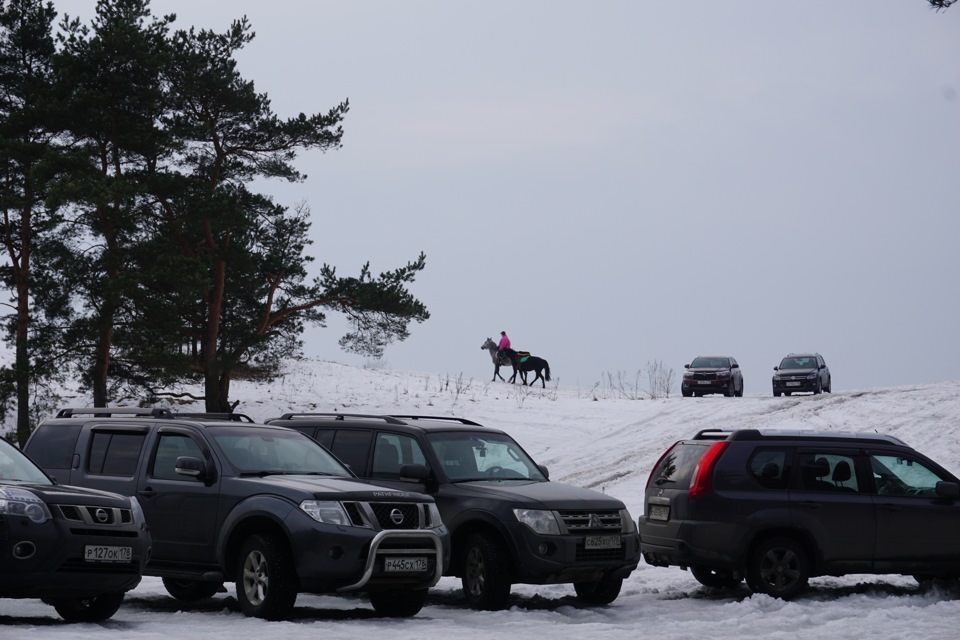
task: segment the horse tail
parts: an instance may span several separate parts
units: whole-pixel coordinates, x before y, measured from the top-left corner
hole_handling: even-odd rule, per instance
[[[548,362],[544,359],[545,371],[545,377],[546,381],[550,381],[551,379],[550,374],[550,370]]]

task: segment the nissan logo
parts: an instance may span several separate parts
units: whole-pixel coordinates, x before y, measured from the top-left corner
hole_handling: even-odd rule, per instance
[[[391,510],[389,515],[391,520],[394,524],[399,525],[403,523],[404,519],[404,515],[397,507]]]
[[[104,524],[109,521],[109,515],[106,510],[102,508],[98,508],[94,514],[96,519],[99,523]]]

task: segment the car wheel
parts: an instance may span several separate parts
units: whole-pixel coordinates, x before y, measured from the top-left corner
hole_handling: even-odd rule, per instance
[[[179,600],[189,602],[198,601],[211,597],[220,591],[223,587],[222,583],[168,578],[162,578],[163,585],[170,595]]]
[[[258,534],[249,537],[245,542],[240,553],[235,574],[237,599],[244,614],[249,616],[271,620],[281,620],[287,618],[293,607],[297,596],[296,574],[287,548],[278,537],[267,534]]]
[[[744,393],[744,382],[741,378],[741,381],[739,389],[736,394],[736,397],[742,397]]]
[[[462,578],[463,591],[469,604],[475,608],[487,610],[496,610],[505,608],[511,585],[508,554],[502,543],[491,534],[479,533],[470,536],[467,543]]]
[[[608,576],[598,581],[592,582],[578,582],[574,583],[575,592],[580,600],[587,603],[597,605],[604,605],[612,603],[618,596],[621,590],[623,578],[611,578]]]
[[[733,588],[739,585],[742,579],[739,575],[730,570],[699,566],[691,567],[691,572],[697,581],[702,585],[709,588],[720,589],[728,589]]]
[[[748,561],[746,577],[748,585],[753,592],[766,594],[781,599],[792,599],[806,588],[810,574],[810,566],[807,554],[801,545],[789,538],[773,538],[760,543],[751,553]]]
[[[726,389],[724,389],[723,394],[726,397],[734,397],[736,394],[735,383],[732,379]]]
[[[821,380],[818,379],[815,387],[813,393],[814,395],[818,395],[822,393],[822,384]]]
[[[781,396],[781,392],[774,389],[773,392],[773,396],[775,397],[779,397]]]
[[[792,392],[784,392],[784,395],[788,397],[791,396]]]
[[[427,589],[411,589],[407,590],[370,591],[369,596],[370,602],[379,616],[399,618],[415,616],[423,607],[427,596]]]
[[[691,391],[686,389],[681,389],[681,393],[683,397],[691,397],[692,393]]]
[[[827,384],[823,389],[824,392],[828,393],[832,393],[832,382],[831,378],[828,377]]]
[[[114,592],[86,598],[54,598],[49,601],[60,616],[68,622],[99,622],[111,618],[121,606],[124,596],[124,592]]]

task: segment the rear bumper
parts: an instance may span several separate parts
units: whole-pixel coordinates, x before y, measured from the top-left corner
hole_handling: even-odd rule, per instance
[[[708,566],[718,568],[737,569],[739,565],[738,541],[742,539],[742,534],[726,523],[672,523],[668,525],[650,524],[641,519],[640,541],[641,553],[646,563],[655,566]]]

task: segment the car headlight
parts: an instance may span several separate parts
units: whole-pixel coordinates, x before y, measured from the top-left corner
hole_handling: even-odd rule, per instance
[[[689,371],[685,371],[683,374],[683,378],[692,378],[694,375],[694,373]]]
[[[628,510],[625,508],[620,510],[622,529],[622,533],[627,534],[631,534],[637,532],[637,525]]]
[[[8,515],[25,517],[35,523],[41,524],[52,519],[51,513],[48,507],[36,494],[24,489],[12,487],[0,488],[0,515]]]
[[[428,513],[428,528],[438,528],[444,525],[437,506],[435,503],[427,503]]]
[[[774,374],[772,379],[777,382],[781,381],[781,377],[780,374]]]
[[[327,524],[337,525],[352,526],[352,523],[345,510],[339,502],[331,501],[306,500],[300,503],[299,508],[316,521]]]
[[[806,376],[808,380],[809,379],[815,379],[820,376],[818,371],[814,371]]]
[[[518,520],[522,523],[528,526],[536,532],[542,534],[559,535],[560,531],[559,524],[553,511],[545,510],[523,509],[514,509],[513,511]]]
[[[135,497],[130,497],[132,518],[135,524],[141,525],[146,523],[145,516],[140,505],[138,501]]]

